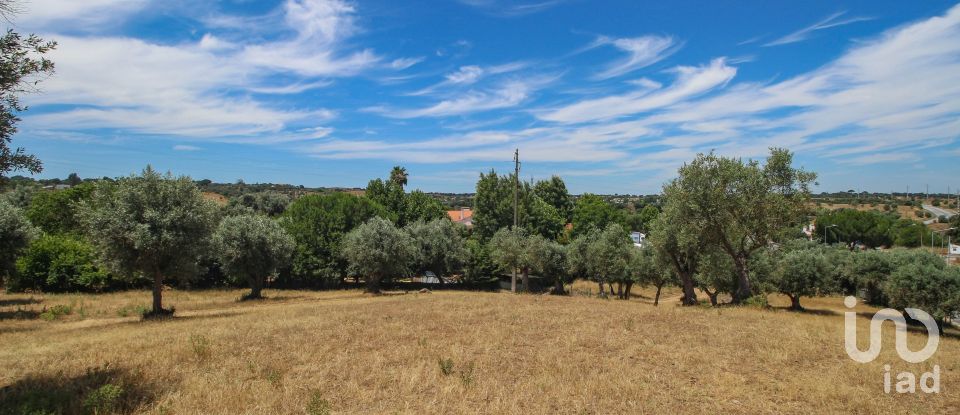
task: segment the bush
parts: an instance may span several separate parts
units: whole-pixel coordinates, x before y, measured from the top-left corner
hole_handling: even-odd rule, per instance
[[[0,282],[6,277],[11,277],[16,272],[15,264],[18,256],[36,237],[38,231],[29,221],[21,210],[0,198]]]
[[[72,314],[73,310],[73,307],[69,305],[56,305],[47,310],[42,312],[39,317],[46,321],[52,321],[57,319],[62,316]]]
[[[95,415],[115,413],[119,408],[120,399],[124,392],[123,386],[111,384],[106,384],[88,393],[83,402],[83,406],[86,413]]]
[[[99,292],[110,287],[111,280],[110,275],[95,263],[95,253],[90,245],[71,236],[44,235],[30,245],[16,264],[17,272],[9,281],[7,289],[11,291],[37,290],[47,292],[71,292],[76,291]]]

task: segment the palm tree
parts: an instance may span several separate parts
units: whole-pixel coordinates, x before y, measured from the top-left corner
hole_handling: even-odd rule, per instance
[[[399,185],[403,188],[407,183],[408,175],[406,169],[400,166],[394,166],[390,174],[390,181]]]

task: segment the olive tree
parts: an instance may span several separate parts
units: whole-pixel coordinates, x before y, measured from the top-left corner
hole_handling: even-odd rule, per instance
[[[744,161],[738,158],[721,157],[712,153],[698,155],[696,159],[680,168],[679,177],[670,184],[671,192],[665,193],[666,203],[674,205],[680,212],[681,226],[693,229],[705,240],[717,246],[730,256],[737,274],[737,285],[733,298],[733,303],[740,303],[753,294],[749,265],[751,256],[770,242],[782,240],[787,229],[799,226],[805,219],[806,204],[809,199],[809,184],[815,180],[816,174],[792,167],[792,153],[783,149],[771,149],[771,153],[762,167],[756,160]]]
[[[682,290],[681,304],[686,306],[698,304],[695,288],[695,278],[700,252],[703,246],[702,240],[698,234],[699,229],[686,224],[682,206],[669,196],[676,191],[676,182],[672,182],[664,187],[664,192],[667,202],[662,212],[652,223],[649,240],[651,246],[656,252],[655,257],[659,265],[672,269],[680,283]]]
[[[414,240],[405,232],[394,225],[392,221],[378,217],[375,217],[358,226],[343,237],[340,253],[349,265],[348,272],[363,276],[367,284],[367,293],[380,294],[380,284],[383,279],[406,275],[409,273],[416,252]]]
[[[565,295],[564,285],[570,282],[570,275],[567,271],[566,260],[566,251],[564,246],[553,240],[535,236],[529,239],[532,267],[540,276],[547,278],[553,281],[554,284],[553,295]]]
[[[0,198],[0,282],[14,273],[16,260],[19,255],[39,233],[38,229],[33,226],[26,217],[23,211],[4,200]]]
[[[444,278],[463,268],[468,256],[465,241],[462,235],[464,230],[462,225],[454,223],[446,218],[441,219],[435,219],[428,222],[418,221],[408,224],[404,229],[414,243],[413,271],[418,272],[430,271],[435,274],[440,282],[444,284]]]
[[[825,295],[834,291],[837,283],[832,277],[829,260],[821,249],[811,248],[794,250],[787,252],[780,258],[777,271],[775,273],[776,289],[791,299],[791,310],[803,310],[799,299],[804,296],[808,297],[813,296]]]
[[[42,172],[42,165],[37,157],[26,153],[23,148],[10,148],[12,138],[18,130],[17,124],[20,120],[17,114],[28,109],[20,100],[20,95],[37,90],[35,84],[54,72],[54,63],[46,56],[57,47],[56,42],[46,41],[32,34],[25,37],[9,28],[0,38],[0,181],[11,171],[24,170],[34,173]],[[18,7],[10,1],[5,0],[0,3],[0,19],[10,22]]]
[[[262,298],[261,292],[269,275],[276,273],[278,269],[288,265],[295,246],[293,238],[275,221],[263,215],[248,214],[223,218],[213,235],[213,247],[222,268],[230,279],[237,283],[246,282],[252,290],[244,299],[257,299]]]
[[[676,278],[671,268],[661,266],[658,261],[656,251],[648,247],[635,250],[631,257],[628,265],[630,273],[636,283],[645,286],[652,286],[656,288],[654,299],[654,305],[658,306],[663,286],[675,284]],[[630,292],[630,287],[628,286],[625,297],[629,298]]]
[[[78,211],[80,220],[87,235],[100,252],[102,258],[110,268],[118,274],[132,276],[140,274],[153,280],[152,318],[173,313],[162,308],[162,289],[165,278],[188,278],[195,275],[198,257],[208,248],[209,240],[216,224],[217,206],[203,197],[201,192],[189,177],[175,177],[169,173],[162,175],[149,166],[141,173],[120,180],[115,184],[99,182],[90,199],[80,202]]]
[[[491,259],[500,266],[502,271],[519,271],[522,283],[522,291],[529,292],[529,271],[535,265],[530,237],[525,229],[519,228],[502,228],[493,235],[489,242]],[[516,293],[516,277],[511,280],[511,291]]]
[[[894,308],[902,310],[909,307],[920,309],[928,313],[936,319],[942,332],[943,328],[947,319],[960,310],[960,268],[952,266],[946,266],[943,260],[936,255],[926,251],[917,251],[898,255],[902,257],[897,259],[897,267],[883,284],[884,295],[889,299],[889,305]]]
[[[576,238],[567,248],[567,261],[570,272],[576,275],[585,276],[598,284],[599,292],[601,297],[607,297],[606,286],[610,287],[610,296],[615,294],[612,282],[622,279],[629,275],[628,263],[633,249],[635,249],[625,230],[618,224],[611,224],[602,230],[590,229]]]

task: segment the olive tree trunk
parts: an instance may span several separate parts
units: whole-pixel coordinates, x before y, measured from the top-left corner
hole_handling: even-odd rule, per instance
[[[525,266],[522,270],[521,276],[522,286],[522,291],[525,292],[530,292],[529,279],[529,268]]]
[[[154,277],[152,295],[152,314],[159,316],[163,314],[162,303],[162,289],[163,275],[158,271],[154,271]]]

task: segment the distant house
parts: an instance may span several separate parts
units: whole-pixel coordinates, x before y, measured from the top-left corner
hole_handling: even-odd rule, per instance
[[[453,222],[461,224],[469,228],[473,227],[472,222],[472,218],[473,214],[472,209],[468,208],[461,208],[457,210],[451,210],[447,211],[447,215]]]
[[[647,243],[645,234],[640,232],[631,232],[631,238],[635,247],[641,248],[645,247]]]
[[[72,186],[68,184],[55,184],[57,185],[52,185],[44,186],[43,189],[52,190],[61,190],[70,189]]]
[[[960,245],[955,245],[951,243],[949,246],[949,255],[956,255],[960,256]]]

